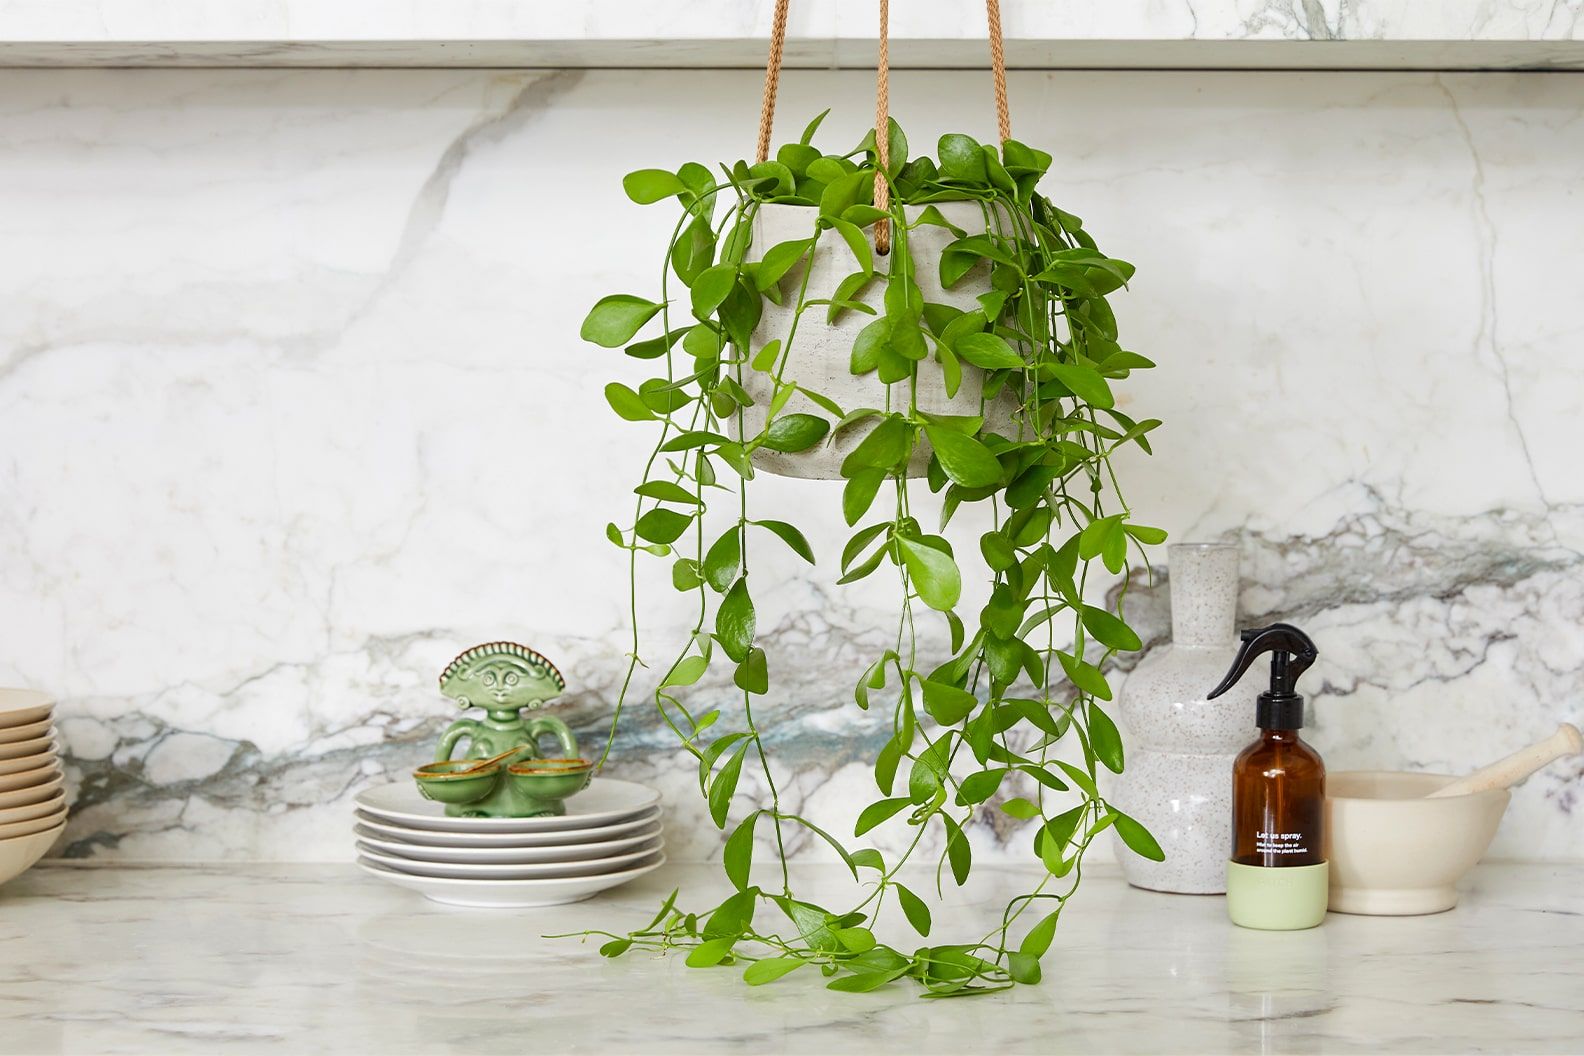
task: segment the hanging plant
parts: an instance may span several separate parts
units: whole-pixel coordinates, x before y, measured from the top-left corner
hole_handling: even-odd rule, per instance
[[[881,107],[884,143],[871,134],[846,154],[826,154],[812,144],[823,114],[769,159],[767,110],[758,163],[631,172],[622,183],[635,203],[678,202],[681,212],[665,251],[658,299],[621,293],[600,299],[583,323],[583,338],[656,365],[657,374],[637,387],[606,386],[613,411],[654,431],[630,523],[606,527],[635,575],[640,554],[670,561],[673,586],[698,602],[693,632],[663,666],[650,700],[697,765],[711,820],[726,833],[722,863],[735,893],[708,911],[685,910],[674,891],[647,928],[609,938],[600,952],[685,948],[689,966],[739,965],[748,984],[766,983],[810,964],[827,974],[831,989],[863,991],[910,977],[931,996],[968,995],[1036,981],[1063,908],[1078,886],[1084,852],[1109,827],[1134,851],[1159,860],[1162,851],[1143,826],[1105,801],[1096,785],[1099,767],[1121,772],[1124,745],[1108,712],[1107,659],[1141,645],[1116,605],[1097,604],[1096,563],[1125,584],[1131,553],[1164,541],[1164,531],[1133,522],[1110,460],[1159,425],[1118,411],[1114,386],[1151,362],[1121,346],[1108,296],[1132,278],[1133,266],[1102,253],[1079,221],[1036,191],[1052,157],[1003,135],[999,151],[958,133],[940,137],[935,157],[909,157],[908,140]],[[756,704],[771,693],[774,660],[760,636],[749,554],[765,542],[817,560],[797,526],[752,515],[749,485],[761,470],[845,480],[830,509],[854,530],[839,559],[844,584],[888,570],[898,584],[896,641],[856,676],[855,706],[889,709],[891,733],[873,764],[877,798],[860,812],[853,838],[889,824],[912,827],[905,852],[891,860],[786,810]],[[894,904],[921,938],[936,931],[928,901],[901,881],[929,833],[939,833],[935,879],[966,883],[973,863],[965,826],[987,808],[1030,822],[1033,852],[1046,877],[1010,901],[989,936],[906,951],[879,943],[870,925]],[[815,906],[791,890],[784,849],[792,828],[817,835],[867,888],[846,907]],[[987,506],[994,527],[978,540],[990,600],[968,619],[958,612],[965,561],[940,532],[965,503]],[[741,722],[689,705],[690,687],[724,667],[742,694]],[[750,874],[756,834],[769,835],[780,857],[780,886],[760,887]],[[945,622],[950,654],[923,656],[918,627],[932,613]],[[919,486],[942,495],[940,526],[927,528],[912,511]],[[747,803],[736,793],[745,766],[761,771],[767,801]],[[632,690],[640,652],[635,591],[633,652],[610,737]]]

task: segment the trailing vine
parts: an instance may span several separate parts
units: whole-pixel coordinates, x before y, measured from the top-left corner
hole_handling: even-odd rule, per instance
[[[1136,420],[1116,409],[1113,385],[1152,362],[1121,347],[1107,296],[1128,283],[1134,267],[1100,252],[1080,221],[1036,192],[1052,158],[1009,138],[999,151],[960,134],[941,137],[937,158],[912,158],[897,123],[888,125],[888,209],[874,207],[874,133],[847,155],[826,155],[811,144],[824,113],[769,162],[638,170],[623,180],[627,196],[641,205],[675,199],[682,208],[663,260],[658,301],[622,293],[599,300],[581,328],[584,339],[664,368],[635,389],[613,382],[604,393],[618,416],[656,429],[628,525],[608,524],[609,541],[629,552],[633,649],[609,736],[613,739],[641,663],[636,578],[639,554],[671,559],[672,585],[697,600],[692,634],[663,668],[650,700],[697,765],[711,820],[727,833],[722,862],[735,893],[706,912],[685,911],[674,891],[648,926],[607,940],[600,952],[685,948],[689,966],[741,965],[748,984],[762,984],[812,964],[839,990],[865,991],[908,977],[932,997],[982,993],[1036,981],[1062,911],[1079,885],[1084,851],[1109,827],[1133,850],[1159,860],[1162,851],[1143,826],[1105,801],[1096,785],[1100,766],[1121,772],[1124,745],[1104,705],[1113,695],[1102,668],[1114,653],[1141,647],[1116,608],[1089,600],[1104,593],[1095,563],[1125,583],[1131,553],[1165,540],[1162,530],[1133,522],[1110,460],[1129,443],[1148,451],[1155,420]],[[887,824],[913,827],[905,852],[891,862],[870,846],[857,849],[784,806],[755,703],[770,693],[770,659],[759,637],[749,573],[749,545],[773,539],[812,564],[816,555],[796,525],[753,517],[747,501],[756,452],[804,452],[852,429],[863,435],[842,463],[841,514],[854,531],[840,558],[844,584],[892,567],[899,587],[896,640],[856,678],[855,705],[890,708],[891,733],[873,765],[878,798],[860,812],[854,838]],[[1010,901],[987,936],[904,951],[878,942],[870,925],[893,902],[920,937],[935,930],[928,902],[901,880],[929,831],[942,833],[935,877],[965,883],[972,865],[967,823],[986,808],[1028,821],[1044,879]],[[797,327],[827,325],[850,312],[873,316],[853,342],[851,369],[888,383],[886,406],[846,408],[797,382]],[[958,613],[963,573],[950,542],[914,517],[908,466],[922,443],[930,452],[923,484],[943,497],[942,530],[963,504],[985,503],[995,526],[979,540],[991,595],[972,625]],[[792,892],[786,860],[787,834],[798,827],[825,841],[866,889],[844,910],[816,906]],[[953,394],[969,369],[983,372],[978,414],[934,416],[917,407],[917,364],[935,358]],[[742,728],[726,729],[720,710],[689,707],[690,687],[718,665],[728,665],[742,701]],[[769,202],[808,208],[809,238],[754,246],[754,215]],[[815,244],[841,238],[859,266],[826,299],[809,296]],[[937,268],[948,290],[977,268],[990,282],[973,311],[925,301],[916,278],[921,267]],[[779,855],[779,887],[753,883],[754,834],[768,828]],[[916,627],[933,611],[949,628],[950,654],[926,663]],[[914,260],[909,236],[924,225],[948,228],[952,238],[937,260]],[[765,302],[794,307],[787,334],[754,347]],[[956,228],[932,202],[981,202],[982,230]],[[767,801],[736,810],[743,767],[761,770]],[[887,217],[895,243],[888,257],[872,252],[867,229]],[[747,428],[750,406],[764,425]],[[656,320],[660,332],[635,341]]]

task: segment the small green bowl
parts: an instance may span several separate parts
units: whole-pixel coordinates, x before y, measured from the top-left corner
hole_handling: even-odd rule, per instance
[[[476,802],[490,795],[500,779],[501,769],[498,763],[469,773],[459,773],[477,765],[478,760],[450,760],[423,765],[414,771],[414,776],[421,794],[431,800],[448,804],[463,804]]]
[[[559,815],[565,813],[564,800],[585,789],[592,779],[594,767],[591,761],[584,759],[537,759],[514,764],[508,768],[509,778],[517,795],[537,808],[535,813]]]

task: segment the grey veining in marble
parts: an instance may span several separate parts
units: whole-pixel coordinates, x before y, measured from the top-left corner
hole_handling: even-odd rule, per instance
[[[649,291],[671,216],[626,202],[619,176],[641,166],[738,156],[751,147],[758,83],[755,72],[0,71],[0,488],[0,681],[55,691],[76,813],[58,854],[129,859],[351,857],[345,822],[357,788],[404,774],[452,712],[433,687],[439,668],[467,644],[506,636],[543,650],[568,674],[567,715],[591,738],[608,720],[627,644],[623,563],[602,528],[627,510],[644,434],[609,414],[600,387],[644,378],[644,365],[578,342],[586,306],[611,290]],[[1153,459],[1130,455],[1119,467],[1135,511],[1181,538],[1240,540],[1245,619],[1295,619],[1320,641],[1312,733],[1331,766],[1467,770],[1584,715],[1584,466],[1576,456],[1579,248],[1584,79],[1504,74],[1016,74],[1012,79],[1014,131],[1059,157],[1046,189],[1140,271],[1117,308],[1129,345],[1161,363],[1128,387],[1127,410],[1164,418]],[[760,714],[788,768],[788,804],[850,832],[884,720],[851,705],[850,683],[889,638],[890,581],[837,589],[834,559],[845,538],[828,484],[764,479],[756,509],[800,522],[823,559],[816,570],[767,550],[757,592],[777,690]],[[716,853],[690,764],[641,702],[624,723],[615,767],[667,792],[675,858]],[[1518,789],[1493,853],[1506,857],[1584,858],[1575,760]],[[892,110],[921,144],[952,128],[992,134],[992,108],[980,74],[898,73]],[[834,102],[828,142],[856,143],[869,119],[872,82],[861,72],[789,77],[780,102],[784,129]],[[645,567],[644,656],[657,663],[688,617],[659,561]],[[1026,854],[1022,827],[995,812],[971,832],[980,857]],[[1151,647],[1166,635],[1164,580],[1136,585],[1128,604]],[[722,680],[694,693],[736,715]],[[487,388],[499,408],[469,413]],[[976,552],[970,516],[958,550]]]
[[[671,867],[593,901],[546,911],[457,911],[363,876],[350,865],[229,865],[206,867],[39,867],[0,890],[0,1054],[281,1052],[514,1054],[524,1052],[685,1053],[954,1053],[1577,1052],[1584,1011],[1584,973],[1576,951],[1584,935],[1584,876],[1579,865],[1482,866],[1465,881],[1466,897],[1451,912],[1417,919],[1329,916],[1321,928],[1301,933],[1250,933],[1227,924],[1222,898],[1166,895],[1129,888],[1105,869],[1090,876],[1064,916],[1040,986],[966,1001],[922,1001],[901,985],[863,996],[831,993],[806,969],[764,988],[748,989],[733,968],[688,970],[678,957],[630,956],[610,962],[576,939],[545,939],[545,934],[641,926],[673,885],[716,896],[723,881],[710,866]],[[999,918],[1000,904],[1029,874],[989,869],[934,919],[943,936],[975,934]],[[813,898],[845,885],[840,867],[800,866],[794,881]],[[900,922],[885,920],[881,937],[914,942]]]

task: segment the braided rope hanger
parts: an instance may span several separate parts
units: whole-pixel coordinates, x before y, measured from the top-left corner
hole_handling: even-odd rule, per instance
[[[875,143],[878,174],[874,189],[875,206],[883,211],[889,208],[890,186],[885,174],[889,171],[889,0],[879,0]],[[776,0],[769,52],[766,65],[756,156],[758,163],[768,160],[790,0]],[[987,24],[1000,141],[1004,143],[1011,135],[999,0],[986,0]],[[890,245],[890,221],[883,219],[875,224],[875,247],[881,253],[887,253]]]

